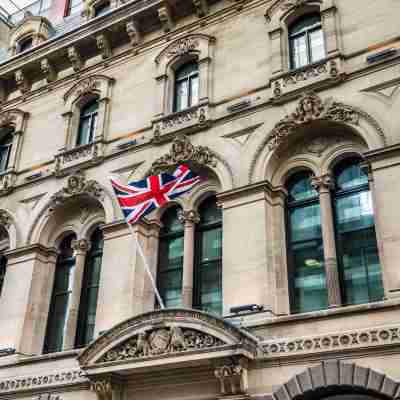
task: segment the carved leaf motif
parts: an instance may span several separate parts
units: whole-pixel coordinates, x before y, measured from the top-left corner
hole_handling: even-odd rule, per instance
[[[171,354],[186,351],[198,350],[217,347],[224,345],[223,341],[211,335],[192,329],[183,328],[176,326],[164,327],[155,329],[151,331],[140,333],[132,338],[110,350],[98,361],[99,363],[106,362],[139,358],[146,357],[152,357],[164,354]]]

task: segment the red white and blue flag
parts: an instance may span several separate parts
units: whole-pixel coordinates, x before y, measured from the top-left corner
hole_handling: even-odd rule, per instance
[[[115,179],[111,179],[112,185],[125,218],[126,222],[131,225],[135,223],[142,217],[148,214],[155,209],[164,205],[170,201],[187,192],[200,181],[200,177],[192,172],[186,165],[180,165],[173,174],[162,173],[158,175],[152,175],[142,180],[128,183],[127,185],[122,184]]]

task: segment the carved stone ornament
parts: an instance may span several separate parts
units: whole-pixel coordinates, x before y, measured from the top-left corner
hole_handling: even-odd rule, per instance
[[[8,112],[4,112],[0,113],[0,127],[4,127],[12,125],[16,118],[12,113]]]
[[[81,195],[85,195],[102,200],[103,196],[103,190],[96,180],[87,180],[82,172],[78,171],[68,177],[66,186],[57,192],[52,196],[50,202],[51,202],[50,211],[54,210],[58,206],[63,204],[75,196]]]
[[[281,5],[281,9],[285,11],[288,10],[294,9],[295,8],[299,8],[304,6],[310,1],[308,0],[287,0]]]
[[[71,244],[72,249],[80,253],[86,253],[90,248],[90,243],[88,240],[84,239],[81,239],[77,240],[73,240]]]
[[[200,216],[198,212],[194,210],[179,210],[178,213],[178,217],[179,221],[183,224],[187,222],[189,223],[196,224],[200,222]]]
[[[327,174],[317,177],[315,176],[311,177],[311,185],[314,189],[318,191],[329,190],[333,189],[335,185],[333,177],[329,174]]]
[[[358,111],[352,107],[339,102],[333,102],[329,101],[323,102],[321,98],[316,94],[312,92],[307,92],[302,96],[298,105],[295,111],[278,122],[267,139],[268,145],[271,150],[277,147],[297,128],[302,125],[318,119],[351,124],[356,125],[359,123],[359,115]]]
[[[100,379],[98,380],[92,381],[91,380],[90,389],[95,392],[99,400],[111,400],[112,398],[112,389],[113,389],[111,381],[107,379]]]
[[[175,41],[164,50],[155,60],[156,64],[160,63],[162,57],[169,59],[177,56],[181,56],[187,54],[192,51],[196,51],[199,47],[200,43],[198,38],[193,36],[184,37]]]
[[[219,339],[210,335],[193,329],[183,328],[176,326],[165,326],[139,333],[133,337],[108,351],[99,359],[98,363],[134,359],[145,357],[152,357],[183,352],[213,348],[226,344]]]
[[[12,220],[11,222],[11,218],[9,214],[9,213],[4,210],[0,210],[0,225],[7,229],[10,227]]]
[[[239,361],[233,360],[225,364],[216,368],[214,372],[216,378],[219,380],[221,393],[223,395],[232,394],[230,395],[244,394],[247,392],[248,388],[247,361],[243,360]]]
[[[173,141],[170,152],[154,161],[148,174],[157,174],[181,163],[189,161],[199,165],[216,167],[216,155],[208,146],[194,146],[185,135],[177,135]]]
[[[95,92],[98,87],[99,84],[97,79],[93,77],[88,77],[88,78],[81,81],[77,86],[73,88],[75,97],[78,98],[92,93]],[[64,101],[67,101],[66,100],[70,94],[70,90],[64,96]]]

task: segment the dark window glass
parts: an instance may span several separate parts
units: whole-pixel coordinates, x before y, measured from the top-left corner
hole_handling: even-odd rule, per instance
[[[194,308],[200,309],[207,312],[222,315],[222,215],[221,210],[217,207],[215,197],[210,197],[203,202],[199,208],[200,222],[196,227],[195,269],[194,284]]]
[[[103,250],[103,236],[100,229],[96,229],[91,237],[91,247],[86,257],[84,273],[81,292],[77,333],[75,347],[81,347],[86,345],[93,340],[94,334],[95,323],[97,304],[99,286],[101,269]]]
[[[0,255],[0,297],[1,295],[5,277],[7,264],[7,260],[5,256],[4,255]]]
[[[84,5],[84,1],[82,0],[66,0],[67,2],[66,10],[65,12],[65,16],[67,16],[77,14],[83,11]]]
[[[177,112],[193,106],[197,104],[199,99],[199,79],[198,66],[196,62],[192,62],[185,64],[176,71],[175,76],[175,86],[174,107],[174,111]]]
[[[21,53],[30,49],[33,45],[33,39],[32,37],[28,37],[28,38],[23,39],[18,42],[17,51],[19,53]]]
[[[311,185],[309,172],[299,172],[292,177],[287,184],[288,196],[287,209],[288,237],[287,241],[291,307],[293,313],[313,311],[327,308],[327,294],[322,237],[319,200],[317,191]]]
[[[0,173],[6,171],[8,167],[9,159],[11,151],[12,144],[13,138],[12,134],[7,128],[7,132],[0,132],[3,133],[3,137],[0,141]]]
[[[78,131],[77,142],[77,146],[81,145],[85,145],[93,142],[95,133],[98,113],[98,107],[99,107],[97,98],[90,102],[83,107],[82,108],[80,114],[80,122]]]
[[[75,265],[75,259],[71,245],[76,235],[72,234],[63,239],[60,245],[56,266],[50,308],[47,325],[44,349],[44,353],[54,352],[63,350],[68,310],[73,282],[73,278]]]
[[[171,207],[164,214],[161,221],[163,226],[160,233],[158,270],[157,275],[157,282],[160,293],[166,307],[180,307],[182,303],[181,301],[182,289],[182,281],[184,241],[184,236],[183,227],[178,218],[178,207]]]
[[[300,18],[290,27],[289,32],[290,58],[291,68],[296,69],[325,58],[325,49],[324,38],[321,23],[321,18],[319,14],[311,14]]]
[[[384,295],[381,276],[381,272],[374,223],[374,216],[371,196],[367,176],[360,167],[360,160],[352,159],[341,162],[335,169],[336,188],[334,201],[335,205],[335,215],[338,259],[342,284],[343,303],[348,304],[358,304],[382,300]]]
[[[97,17],[105,14],[106,13],[110,10],[110,2],[106,1],[101,3],[97,6],[95,8],[95,17]]]

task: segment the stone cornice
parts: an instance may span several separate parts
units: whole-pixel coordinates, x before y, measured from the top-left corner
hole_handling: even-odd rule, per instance
[[[384,147],[374,150],[369,151],[364,153],[365,160],[369,162],[372,162],[385,159],[389,159],[394,157],[398,157],[398,156],[400,152],[400,144],[397,144],[393,145]]]
[[[46,257],[52,256],[57,257],[57,252],[55,248],[50,248],[46,247],[41,244],[33,244],[9,250],[3,254],[9,259],[9,260],[13,258],[18,258],[31,255],[40,255]]]

